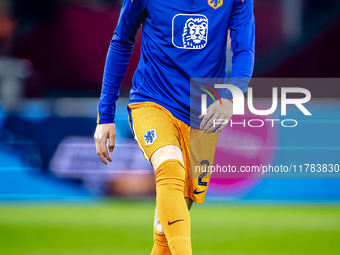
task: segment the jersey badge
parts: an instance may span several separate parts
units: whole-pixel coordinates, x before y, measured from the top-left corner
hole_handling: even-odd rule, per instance
[[[146,146],[153,144],[154,142],[157,138],[157,134],[155,129],[150,129],[148,130],[144,133],[143,138],[145,142]]]
[[[215,10],[223,5],[223,0],[206,0],[208,1],[208,5],[213,8],[215,9]]]

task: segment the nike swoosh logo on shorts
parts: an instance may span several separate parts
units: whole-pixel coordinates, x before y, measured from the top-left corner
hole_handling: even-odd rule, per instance
[[[206,190],[198,192],[197,190],[196,192],[196,188],[193,193],[195,194],[199,194],[205,192]]]

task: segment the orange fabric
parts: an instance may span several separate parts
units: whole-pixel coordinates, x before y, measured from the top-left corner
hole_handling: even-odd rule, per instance
[[[165,160],[157,169],[155,174],[156,184],[156,204],[158,216],[163,230],[168,241],[170,251],[172,255],[192,255],[190,236],[190,218],[189,213],[184,196],[185,174],[185,168],[180,161],[173,159],[169,160]]]
[[[202,174],[195,171],[195,166],[200,166],[202,161],[207,162],[212,166],[218,138],[218,133],[202,134],[201,130],[195,129],[176,118],[165,108],[153,102],[137,103],[129,104],[131,115],[132,123],[130,122],[131,129],[132,129],[139,146],[147,160],[150,160],[151,156],[157,149],[167,145],[173,145],[178,146],[181,150],[183,155],[185,170],[186,171],[185,180],[184,196],[190,198],[195,202],[200,204],[204,203],[206,193],[209,183],[210,175],[206,174],[201,180],[201,183],[206,183],[206,186],[198,185],[198,179]],[[150,146],[145,144],[144,137],[145,133],[151,129],[155,129],[157,137]]]
[[[154,241],[154,245],[152,250],[151,255],[172,255],[170,250],[168,246],[167,240],[164,233],[161,233],[159,232],[155,229],[153,229]]]

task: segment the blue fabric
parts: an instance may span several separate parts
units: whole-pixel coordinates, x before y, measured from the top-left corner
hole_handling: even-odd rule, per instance
[[[229,83],[238,86],[244,93],[247,89],[248,83],[253,71],[255,34],[253,8],[253,0],[224,0],[221,6],[221,0],[211,0],[209,5],[207,0],[169,0],[165,1],[147,0],[124,0],[118,24],[110,44],[105,67],[100,101],[98,109],[99,117],[99,123],[109,123],[114,122],[115,112],[115,104],[119,95],[119,89],[131,55],[136,33],[142,23],[143,27],[140,61],[133,78],[133,84],[130,94],[130,103],[152,101],[165,107],[177,118],[190,125],[190,78],[222,78],[227,77],[226,56],[228,28],[231,32],[233,57],[233,67]],[[230,99],[233,95],[228,91],[221,96]],[[193,35],[201,36],[193,39]]]

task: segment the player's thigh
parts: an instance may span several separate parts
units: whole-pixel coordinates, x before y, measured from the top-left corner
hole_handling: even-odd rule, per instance
[[[139,103],[130,104],[128,108],[130,125],[135,138],[146,159],[158,165],[165,160],[169,154],[172,158],[177,157],[174,159],[181,159],[178,137],[179,137],[178,129],[171,113],[163,107],[157,104],[149,102]]]
[[[171,159],[175,159],[179,161],[184,165],[184,162],[182,152],[180,148],[178,146],[174,145],[167,145],[157,149],[152,155],[150,160],[153,167],[155,171],[164,161]]]
[[[185,197],[189,198],[200,205],[204,202],[207,191],[209,184],[211,175],[209,171],[204,171],[214,164],[213,163],[218,137],[218,133],[203,134],[201,130],[190,128],[190,146],[186,149],[184,157],[186,162],[190,162],[189,173],[186,179],[186,187],[184,193]]]

